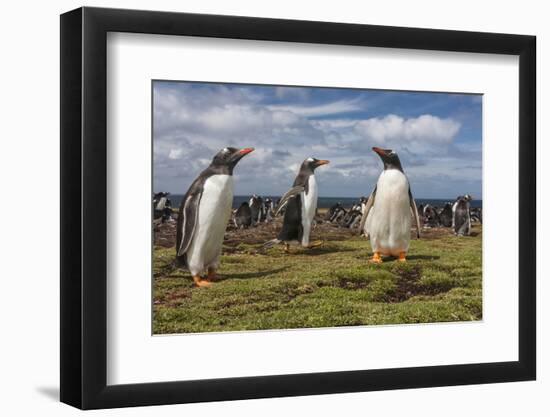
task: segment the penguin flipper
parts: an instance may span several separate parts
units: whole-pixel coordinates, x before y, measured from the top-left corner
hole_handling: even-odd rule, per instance
[[[272,240],[265,242],[262,246],[262,250],[265,250],[270,248],[282,242],[278,239],[272,239]]]
[[[274,215],[277,216],[282,208],[284,208],[290,199],[295,196],[300,194],[300,193],[305,191],[305,190],[304,186],[298,186],[295,186],[282,196],[276,209]]]
[[[417,237],[419,240],[420,236],[420,222],[417,207],[411,191],[409,186],[409,200],[410,206],[415,222],[416,229],[417,233]]]
[[[178,247],[177,256],[180,257],[184,255],[190,246],[195,230],[198,217],[199,204],[202,196],[202,189],[201,192],[189,195],[185,200],[185,202],[180,212],[180,216],[182,219],[178,226],[178,234],[181,234],[181,239],[178,243]]]
[[[361,221],[359,227],[359,232],[360,236],[364,231],[364,227],[367,219],[367,217],[370,211],[373,206],[377,189],[377,187],[375,187],[375,188],[368,198],[367,202],[363,211]]]

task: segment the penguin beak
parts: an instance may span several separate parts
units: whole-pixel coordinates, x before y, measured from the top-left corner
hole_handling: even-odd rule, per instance
[[[316,166],[319,166],[329,164],[330,161],[328,160],[318,160],[316,164]]]
[[[232,163],[236,164],[242,158],[246,155],[254,151],[254,148],[243,148],[243,149],[236,151],[235,152],[232,156],[231,161],[232,159]]]
[[[252,148],[244,148],[239,151],[238,152],[239,155],[243,156],[248,154],[255,150],[253,149],[255,148],[250,147]]]
[[[383,157],[387,156],[388,151],[384,149],[377,147],[373,147],[372,150],[377,153],[380,157],[385,158]]]

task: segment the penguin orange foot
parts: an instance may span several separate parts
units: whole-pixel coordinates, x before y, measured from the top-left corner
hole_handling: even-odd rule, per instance
[[[397,262],[406,262],[406,254],[408,253],[404,252],[400,252],[397,260],[399,261]]]
[[[311,242],[308,246],[308,248],[315,248],[320,246],[323,245],[324,242],[321,240],[316,240],[318,241]]]
[[[285,243],[284,248],[284,252],[288,254],[290,253],[290,245],[287,243]]]
[[[202,279],[200,276],[193,276],[193,280],[195,284],[196,287],[207,287],[211,286],[211,282],[210,282],[207,280]]]
[[[383,262],[381,257],[380,254],[381,253],[375,252],[374,253],[370,261],[368,262],[376,264],[381,264]]]

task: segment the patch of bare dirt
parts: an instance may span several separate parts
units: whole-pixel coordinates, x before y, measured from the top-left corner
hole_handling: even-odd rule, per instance
[[[361,280],[351,279],[343,277],[340,277],[337,282],[337,286],[344,289],[356,290],[361,289],[368,287],[369,283],[370,283],[369,280]]]
[[[168,295],[157,298],[154,299],[153,304],[155,305],[159,305],[161,304],[172,307],[176,307],[182,304],[183,300],[192,296],[190,289],[186,288],[177,289],[168,294]]]
[[[154,244],[157,246],[165,247],[166,248],[175,247],[176,242],[177,222],[175,221],[170,221],[165,223],[156,222],[153,224]]]
[[[262,244],[277,237],[282,225],[282,217],[280,217],[268,223],[260,223],[255,226],[244,229],[237,229],[231,221],[228,224],[224,240],[224,246],[230,248],[234,248],[241,244],[254,245]],[[313,227],[311,240],[322,240],[326,241],[343,240],[355,235],[355,233],[348,229],[338,227],[329,223],[323,223],[320,221]],[[171,247],[175,246],[176,240],[176,233],[177,221],[171,221],[164,223],[158,223],[154,224],[154,245],[164,247]],[[175,220],[177,215],[173,215]]]
[[[229,222],[225,235],[224,244],[227,253],[232,253],[238,250],[235,248],[241,244],[252,245],[259,245],[277,237],[282,225],[282,216],[268,223],[260,223],[255,226],[244,229],[236,229],[232,221]],[[312,233],[311,240],[336,241],[346,240],[350,238],[358,235],[357,229],[351,230],[347,228],[343,228],[333,224],[324,222],[319,217],[313,228]],[[154,224],[154,245],[168,248],[175,246],[177,221],[171,221],[164,223],[158,223]],[[421,239],[436,239],[447,236],[453,236],[451,228],[436,227],[438,228],[426,228],[421,231]],[[412,230],[411,235],[414,240],[416,237],[416,232]],[[176,218],[177,214],[173,217]]]
[[[390,292],[387,295],[387,302],[402,302],[415,295],[421,294],[424,290],[418,285],[421,275],[420,267],[415,267],[411,269],[403,272],[399,274],[399,278],[396,283],[396,287]]]

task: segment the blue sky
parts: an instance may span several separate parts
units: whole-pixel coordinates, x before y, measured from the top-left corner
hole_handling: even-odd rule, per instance
[[[302,161],[310,156],[332,161],[316,171],[320,196],[349,197],[368,195],[373,188],[382,169],[381,161],[371,148],[377,146],[392,149],[398,153],[415,197],[452,199],[466,193],[481,199],[482,182],[482,95],[476,95],[355,89],[267,86],[212,83],[155,81],[153,85],[153,110],[154,190],[183,194],[197,175],[206,168],[217,151],[227,146],[256,148],[255,152],[242,159],[235,170],[235,195],[280,195],[289,189]]]

